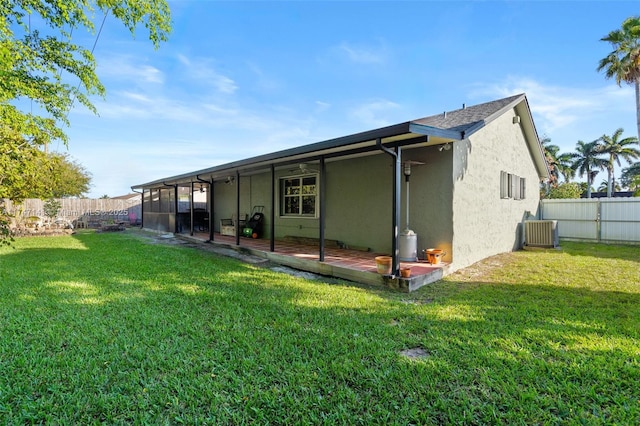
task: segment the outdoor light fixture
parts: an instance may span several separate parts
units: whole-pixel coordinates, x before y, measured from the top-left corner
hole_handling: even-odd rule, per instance
[[[406,178],[407,182],[411,174],[411,166],[414,165],[421,165],[426,164],[418,161],[408,160],[403,163],[403,173]]]
[[[404,164],[403,171],[404,175],[408,177],[411,173],[411,163],[410,161],[406,161]]]
[[[440,152],[444,150],[448,151],[449,150],[451,149],[451,143],[446,143],[438,148],[438,149]]]
[[[225,184],[231,184],[234,182],[235,178],[232,176],[228,176],[225,181]]]

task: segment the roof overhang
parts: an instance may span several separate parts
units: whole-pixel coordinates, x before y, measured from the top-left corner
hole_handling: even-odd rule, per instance
[[[403,147],[416,147],[443,144],[463,139],[461,133],[418,124],[411,122],[406,122],[378,129],[275,152],[174,176],[168,177],[137,185],[132,186],[132,189],[156,188],[202,181],[221,180],[237,173],[252,174],[270,170],[271,167],[287,166],[293,163],[317,160],[322,157],[326,159],[341,159],[365,155],[371,155],[381,151],[377,145],[378,138],[386,148]]]

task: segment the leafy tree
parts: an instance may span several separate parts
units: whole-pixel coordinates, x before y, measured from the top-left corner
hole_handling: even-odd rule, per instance
[[[633,196],[636,197],[640,197],[640,175],[635,175],[631,180],[628,186],[631,191],[634,191]]]
[[[566,182],[561,184],[560,184],[555,187],[551,188],[548,194],[547,198],[554,199],[579,198],[582,192],[581,184],[574,182]]]
[[[51,197],[55,198],[74,197],[72,196],[80,197],[90,189],[91,175],[84,167],[74,160],[67,154],[56,154],[50,155],[51,172],[45,179],[45,183],[46,187],[44,196],[37,197],[39,198]]]
[[[42,176],[47,173],[47,158],[46,154],[30,143],[17,133],[0,124],[0,199],[9,199],[19,202],[36,194],[43,193],[45,186]]]
[[[108,194],[104,194],[100,197],[98,198],[102,199],[108,199],[110,198]]]
[[[636,107],[638,137],[640,138],[640,16],[630,17],[623,21],[621,28],[610,32],[607,36],[603,37],[601,41],[610,42],[614,49],[604,58],[600,60],[597,70],[600,71],[604,70],[606,78],[614,78],[619,87],[622,82],[633,85],[635,89]]]
[[[6,198],[18,202],[26,198],[60,198],[72,196],[80,196],[89,190],[91,175],[84,167],[71,158],[68,154],[47,154],[36,148],[16,147],[15,140],[6,137],[0,145],[0,198]]]
[[[599,149],[598,140],[592,142],[586,143],[582,141],[578,141],[576,145],[576,152],[572,153],[573,162],[571,167],[578,172],[579,176],[582,177],[586,175],[587,179],[586,197],[591,199],[591,190],[595,176],[598,174],[599,170],[603,170],[606,166],[607,163],[605,159],[601,158]]]
[[[67,115],[76,100],[94,112],[94,107],[87,96],[95,94],[104,95],[105,91],[95,72],[96,65],[93,55],[87,48],[73,44],[71,31],[81,27],[94,32],[92,20],[96,8],[105,14],[110,13],[122,22],[133,34],[138,24],[143,23],[149,31],[149,37],[156,47],[167,38],[170,27],[170,14],[166,0],[91,0],[73,1],[51,0],[13,0],[0,6],[0,52],[2,63],[0,90],[0,116],[3,126],[7,126],[31,143],[41,145],[55,139],[66,141],[66,136],[60,125],[69,125]],[[32,100],[38,111],[45,112],[42,116],[29,112],[22,111],[12,102],[20,99]],[[47,35],[29,28],[31,14],[41,20]]]
[[[631,183],[636,177],[640,176],[640,162],[637,162],[626,168],[622,169],[621,178],[621,183],[624,187],[631,188],[631,190],[636,190],[631,187]]]
[[[89,99],[89,95],[104,95],[105,90],[96,73],[96,63],[90,50],[72,42],[72,32],[83,28],[89,31],[95,31],[92,19],[97,11],[114,16],[133,34],[140,24],[147,28],[149,38],[156,48],[167,39],[171,29],[170,14],[167,0],[85,0],[75,1],[53,0],[12,0],[0,2],[0,167],[0,197],[7,197],[18,202],[25,197],[25,189],[44,185],[31,177],[42,165],[41,147],[55,139],[68,142],[62,126],[69,126],[68,114],[76,101],[95,112],[95,108]],[[31,100],[35,112],[20,110],[18,101]],[[32,29],[28,26],[32,16],[42,23],[42,29]]]
[[[61,207],[61,203],[58,200],[51,198],[45,202],[43,207],[45,215],[50,219],[48,220],[53,220],[58,214],[59,211]]]
[[[598,150],[609,157],[606,168],[608,173],[608,181],[607,196],[611,198],[612,192],[612,188],[614,176],[614,169],[616,163],[619,167],[621,164],[621,159],[631,162],[634,159],[640,158],[640,150],[632,146],[638,144],[638,138],[634,136],[620,139],[624,130],[619,127],[612,136],[604,135],[600,138],[601,143]]]

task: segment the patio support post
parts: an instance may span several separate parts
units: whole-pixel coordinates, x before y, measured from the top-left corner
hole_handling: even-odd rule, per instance
[[[178,184],[174,185],[174,233],[179,233],[179,224],[178,203]]]
[[[271,198],[270,203],[271,201],[270,224],[270,251],[273,252],[275,251],[275,212],[276,210],[275,201],[276,181],[275,168],[274,164],[271,164]]]
[[[240,245],[240,188],[240,175],[238,169],[236,172],[236,221],[235,225],[236,241],[236,245]]]
[[[325,197],[326,193],[325,191],[326,175],[325,160],[324,156],[320,156],[319,179],[319,225],[319,261],[323,263],[325,256]]]
[[[209,223],[209,241],[214,241],[214,181],[212,176],[209,185]]]
[[[194,182],[192,181],[190,185],[190,235],[193,236],[194,234]]]

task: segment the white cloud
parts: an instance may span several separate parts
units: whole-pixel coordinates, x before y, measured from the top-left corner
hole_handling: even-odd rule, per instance
[[[152,103],[152,101],[149,97],[139,93],[125,91],[120,93],[122,97],[130,99],[130,100],[148,104]]]
[[[488,97],[492,99],[514,95],[520,93],[526,93],[539,133],[552,136],[557,134],[573,143],[580,139],[588,140],[596,138],[604,133],[612,132],[619,127],[625,127],[625,122],[631,114],[635,114],[635,106],[633,89],[628,86],[619,87],[611,84],[603,87],[593,88],[584,88],[553,85],[546,85],[531,78],[510,76],[500,83],[484,84],[476,84],[477,88],[470,92],[471,97]],[[633,126],[626,129],[633,132]]]
[[[269,92],[274,92],[282,88],[283,84],[275,78],[266,74],[259,66],[252,62],[247,62],[248,69],[253,73],[255,77],[252,81],[253,85],[262,91]]]
[[[164,82],[164,74],[157,68],[148,65],[138,64],[138,59],[127,55],[116,55],[99,60],[97,72],[100,77],[105,77],[122,80],[132,80],[138,82],[142,82],[160,84]]]
[[[233,94],[238,88],[234,80],[216,71],[212,64],[212,60],[205,58],[200,58],[190,59],[183,55],[178,55],[178,59],[186,68],[186,75],[195,80],[199,83],[212,86],[218,91],[225,94]]]
[[[384,64],[389,59],[389,49],[384,41],[379,39],[378,43],[366,44],[356,44],[347,42],[343,42],[329,49],[330,56],[334,58],[345,58],[350,62],[361,65],[369,65]]]
[[[316,106],[316,113],[323,112],[331,108],[331,104],[326,102],[321,101],[317,101],[315,102]]]
[[[380,53],[380,52],[372,48],[368,48],[351,46],[346,43],[342,43],[338,48],[344,52],[351,61],[361,64],[373,64],[382,62],[384,58]]]
[[[386,126],[391,124],[388,119],[388,111],[399,108],[399,105],[391,101],[385,100],[381,100],[376,100],[357,106],[351,110],[350,115],[365,125],[365,126],[374,128]]]

